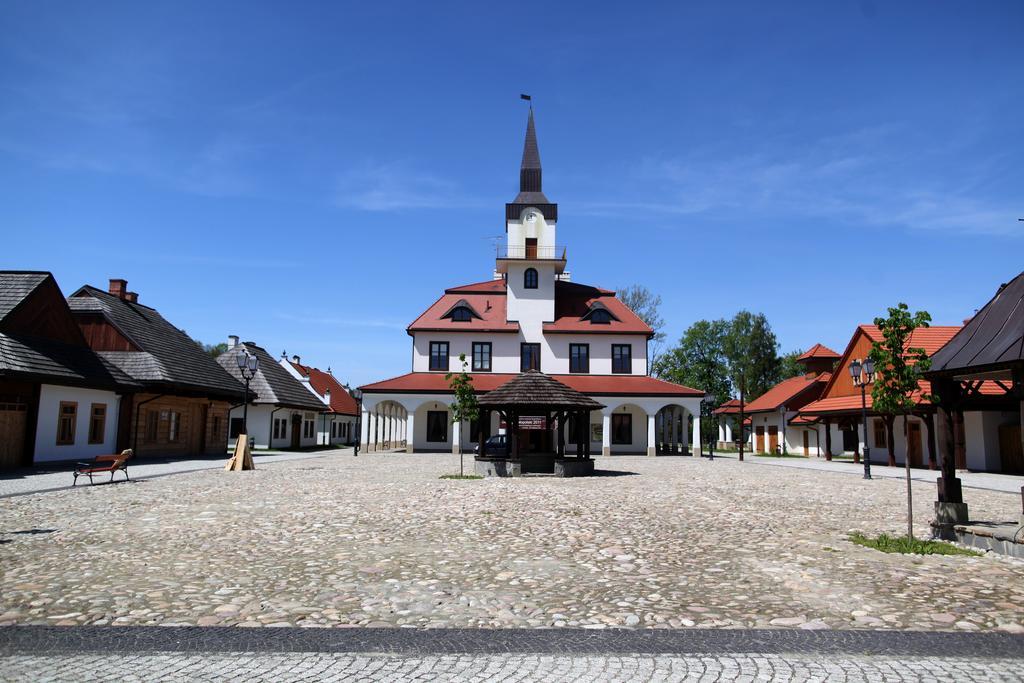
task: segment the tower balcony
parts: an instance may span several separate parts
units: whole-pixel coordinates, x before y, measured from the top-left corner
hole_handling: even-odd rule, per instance
[[[563,273],[567,262],[567,247],[563,245],[543,246],[533,244],[512,246],[499,245],[496,250],[496,270],[500,273],[506,273],[511,262],[537,262],[554,264],[556,273]]]

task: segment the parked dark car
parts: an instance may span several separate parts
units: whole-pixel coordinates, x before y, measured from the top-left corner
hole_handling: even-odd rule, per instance
[[[503,456],[506,452],[506,435],[493,435],[484,442],[484,455],[491,456]],[[479,444],[474,446],[474,453],[479,455]]]

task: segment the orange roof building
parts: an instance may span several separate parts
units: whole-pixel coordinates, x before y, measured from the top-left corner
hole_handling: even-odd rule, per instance
[[[301,358],[296,355],[290,359],[283,353],[278,363],[304,386],[311,393],[324,404],[324,409],[318,416],[312,429],[316,433],[316,445],[352,445],[356,437],[356,424],[359,411],[357,403],[346,386],[335,377],[329,368],[325,371],[301,363]]]

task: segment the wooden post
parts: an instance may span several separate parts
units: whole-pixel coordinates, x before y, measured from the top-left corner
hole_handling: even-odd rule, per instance
[[[590,420],[590,410],[583,412],[584,418],[583,433],[585,458],[589,460],[591,456]]]
[[[829,418],[824,417],[825,437],[826,460],[831,462],[832,458],[831,428],[831,422]]]
[[[929,461],[928,464],[930,470],[935,470],[937,467],[936,444],[934,430],[934,414],[930,412],[923,414],[923,420],[926,427],[926,435]]]
[[[484,425],[490,423],[490,411],[485,410],[479,415],[478,422],[478,456],[482,457],[486,455],[485,450],[485,439],[484,435],[485,431]]]
[[[562,411],[558,415],[557,454],[559,458],[565,458],[565,426],[566,412]]]
[[[254,470],[255,468],[251,450],[251,443],[248,438],[247,434],[240,434],[236,439],[236,444],[233,455],[227,462],[224,467],[225,471],[233,471]]]
[[[887,415],[883,420],[886,429],[887,439],[888,464],[891,468],[896,465],[895,455],[894,450],[895,446],[894,441],[894,428],[895,416],[891,415]]]

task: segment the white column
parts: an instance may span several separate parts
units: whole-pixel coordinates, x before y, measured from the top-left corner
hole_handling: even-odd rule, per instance
[[[453,422],[452,429],[452,454],[458,453],[458,449],[461,442],[461,421]]]
[[[701,436],[700,421],[700,416],[695,413],[693,417],[692,437],[691,448],[691,455],[697,456],[700,452],[700,440]]]
[[[656,415],[653,413],[648,414],[647,437],[647,456],[656,456],[656,451],[655,441],[656,435]]]
[[[406,434],[406,453],[413,453],[414,449],[415,419],[415,411],[407,411],[406,428],[405,427]]]
[[[688,409],[681,415],[681,443],[685,445],[690,443],[690,433],[689,418],[690,412]]]
[[[731,418],[724,416],[723,418],[723,422],[725,433],[725,437],[724,441],[729,444],[733,441],[731,425]]]
[[[602,416],[602,455],[607,456],[611,455],[611,413],[604,413]]]
[[[361,432],[358,438],[364,450],[368,450],[370,429],[369,422],[369,412],[364,406],[361,416]]]

